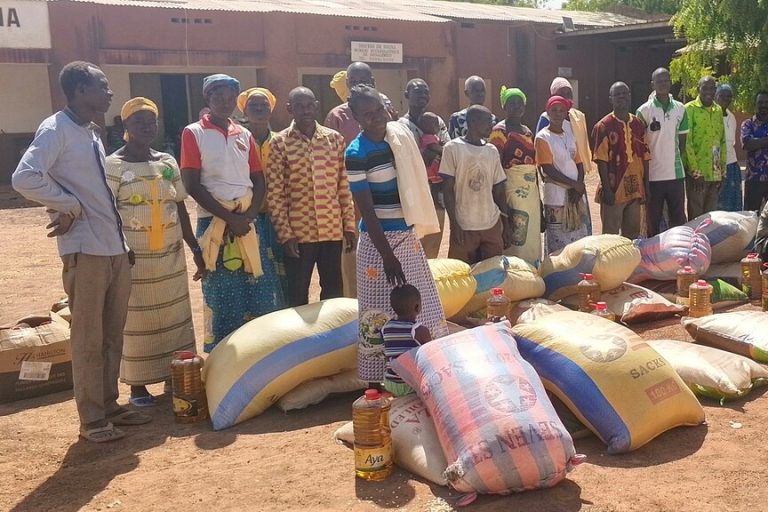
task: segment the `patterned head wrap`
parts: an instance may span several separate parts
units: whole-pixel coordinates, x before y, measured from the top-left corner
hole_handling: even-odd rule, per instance
[[[550,89],[550,94],[553,95],[558,91],[563,88],[568,88],[572,90],[573,89],[571,84],[566,78],[560,77],[556,77],[551,84]]]
[[[336,93],[342,102],[346,102],[349,97],[349,89],[346,81],[347,75],[347,70],[343,70],[336,73],[333,77],[329,85]]]
[[[514,97],[518,97],[522,100],[523,104],[527,104],[527,97],[521,89],[517,88],[507,88],[506,86],[502,86],[500,90],[500,100],[502,109],[504,109],[506,105],[510,98]]]
[[[570,110],[573,104],[572,101],[569,100],[560,96],[552,96],[548,101],[546,105],[546,110],[547,112],[554,106],[559,104],[565,107],[566,110]]]
[[[240,84],[238,80],[226,74],[214,74],[204,78],[203,83],[203,96],[207,97],[214,88],[221,86],[229,86],[237,92],[240,92]]]
[[[131,115],[141,111],[152,111],[157,117],[159,114],[158,108],[152,100],[144,97],[137,97],[129,100],[121,107],[120,117],[124,123]],[[122,138],[127,142],[129,137],[126,130]]]
[[[256,95],[261,95],[267,99],[271,111],[273,111],[276,105],[276,98],[270,90],[265,88],[256,87],[248,89],[239,94],[237,101],[237,106],[240,111],[244,113],[248,102],[250,98]]]

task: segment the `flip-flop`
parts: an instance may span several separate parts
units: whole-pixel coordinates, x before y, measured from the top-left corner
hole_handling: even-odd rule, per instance
[[[138,407],[150,407],[156,405],[156,400],[154,396],[150,395],[134,397],[133,396],[129,398],[129,404]]]
[[[114,427],[113,423],[107,423],[105,426],[88,429],[81,429],[80,436],[89,441],[96,443],[103,443],[118,440],[125,436],[125,432]]]
[[[108,416],[107,420],[112,422],[114,425],[123,426],[133,426],[146,424],[152,421],[152,417],[139,412],[126,409],[119,409],[116,412]]]

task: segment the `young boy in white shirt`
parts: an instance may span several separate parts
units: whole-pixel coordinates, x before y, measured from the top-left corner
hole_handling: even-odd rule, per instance
[[[440,167],[440,174],[444,180],[443,188],[446,208],[451,224],[451,234],[448,258],[459,259],[471,264],[502,254],[504,248],[509,246],[510,235],[505,194],[506,177],[502,167],[497,149],[486,142],[493,127],[493,116],[486,107],[474,105],[467,110],[467,134],[451,141],[444,146]]]

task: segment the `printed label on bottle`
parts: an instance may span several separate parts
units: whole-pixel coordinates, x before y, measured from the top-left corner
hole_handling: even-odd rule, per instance
[[[197,400],[189,400],[175,396],[173,398],[173,403],[174,415],[182,417],[194,417],[198,415],[198,407]]]
[[[355,459],[355,466],[356,470],[366,472],[373,472],[382,470],[391,465],[392,457],[392,449],[391,442],[389,442],[380,447],[370,448],[354,447]]]

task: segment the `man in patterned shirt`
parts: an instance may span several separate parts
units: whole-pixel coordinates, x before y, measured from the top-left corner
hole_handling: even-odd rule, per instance
[[[631,100],[630,88],[624,82],[616,82],[610,89],[609,96],[614,110],[595,125],[592,132],[594,152],[593,158],[597,165],[602,185],[598,190],[603,233],[619,234],[630,239],[639,237],[641,227],[640,206],[646,197],[648,174],[648,162],[650,155],[645,139],[645,128],[643,122],[629,111]]]
[[[341,257],[343,239],[346,251],[352,251],[355,240],[354,209],[344,162],[346,144],[342,135],[317,123],[318,103],[313,92],[305,87],[297,87],[289,93],[287,108],[294,119],[288,127],[274,136],[271,142],[271,154],[267,170],[268,193],[267,197],[278,237],[285,249],[285,261],[286,273],[289,277],[289,304],[293,307],[308,304],[308,292],[313,271],[317,265],[321,288],[320,300],[342,296]]]
[[[714,100],[716,89],[716,80],[708,75],[699,81],[698,97],[685,105],[689,123],[689,132],[686,144],[684,163],[687,176],[686,181],[688,204],[688,219],[692,220],[700,215],[716,210],[727,156],[725,133],[722,109]]]
[[[761,92],[756,95],[755,102],[755,115],[751,118],[744,121],[741,127],[741,138],[744,148],[747,152],[747,170],[745,184],[744,206],[745,210],[760,211],[762,202],[768,197],[768,92]]]

